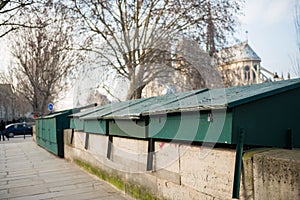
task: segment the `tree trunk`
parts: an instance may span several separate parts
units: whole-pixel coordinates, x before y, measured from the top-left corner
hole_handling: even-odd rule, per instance
[[[142,90],[143,90],[145,86],[143,86],[138,88],[135,90],[132,100],[133,99],[140,99],[142,96]]]
[[[129,100],[136,99],[140,99],[142,96],[142,92],[145,87],[145,85],[143,84],[137,84],[138,81],[132,81],[131,79],[130,84],[130,85],[126,99]]]

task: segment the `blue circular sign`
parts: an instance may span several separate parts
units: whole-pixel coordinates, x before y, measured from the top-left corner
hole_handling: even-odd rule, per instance
[[[48,105],[48,110],[51,111],[53,110],[53,105],[54,104],[50,103]]]

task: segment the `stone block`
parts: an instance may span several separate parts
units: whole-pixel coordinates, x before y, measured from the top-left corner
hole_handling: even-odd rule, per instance
[[[279,149],[277,150],[273,150],[257,154],[254,155],[253,167],[254,185],[254,195],[255,199],[259,200],[276,199],[300,199],[300,150],[289,150]]]

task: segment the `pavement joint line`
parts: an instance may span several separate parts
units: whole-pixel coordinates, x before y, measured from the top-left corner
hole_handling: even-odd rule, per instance
[[[32,138],[28,137],[23,141],[11,140],[9,142],[5,143],[0,142],[0,153],[1,151],[0,168],[4,169],[2,174],[0,171],[0,199],[18,200],[43,199],[111,199],[123,200],[132,198],[126,197],[123,192],[118,190],[114,187],[97,177],[93,176],[78,166],[65,160],[55,156],[31,141]],[[35,188],[35,190],[31,192],[30,188]]]

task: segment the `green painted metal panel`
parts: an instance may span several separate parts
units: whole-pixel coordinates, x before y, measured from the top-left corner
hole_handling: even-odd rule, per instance
[[[176,113],[165,115],[152,116],[150,120],[149,129],[149,136],[154,138],[161,139],[169,139],[189,141],[226,143],[231,144],[232,140],[231,136],[232,122],[232,116],[231,112],[215,111],[211,117],[211,112],[197,112],[181,113],[180,115]],[[209,119],[213,121],[208,121]]]
[[[277,147],[287,147],[287,144],[290,142],[286,130],[291,129],[293,136],[294,147],[300,147],[300,125],[299,121],[300,117],[300,88],[295,89],[249,103],[236,107],[233,112],[234,117],[233,134],[235,139],[237,139],[238,128],[243,128],[245,131],[245,144],[249,145],[253,145]]]
[[[36,128],[36,143],[39,144],[40,142],[40,138],[41,128],[42,126],[40,124],[40,120],[36,120],[35,122]]]
[[[38,129],[37,134],[36,132],[38,139],[39,137],[41,141],[42,137],[43,131],[43,121],[39,119],[38,121],[37,119],[38,123],[38,127],[37,131]]]
[[[74,128],[82,129],[86,132],[102,134],[106,134],[136,138],[143,138],[150,137],[162,139],[170,139],[205,142],[217,142],[222,143],[235,144],[238,137],[236,134],[240,127],[246,127],[245,144],[258,145],[264,145],[266,144],[283,146],[283,137],[286,137],[285,129],[291,128],[293,133],[299,131],[296,122],[298,105],[291,106],[288,99],[292,98],[296,99],[293,104],[300,100],[292,96],[299,95],[299,91],[291,95],[291,91],[295,90],[300,87],[300,79],[291,80],[253,85],[228,88],[214,89],[209,90],[207,89],[182,93],[116,103],[98,107],[95,109],[91,109],[72,115],[74,117],[67,122],[60,118],[67,112],[55,113],[51,116],[44,117],[45,119],[52,118],[57,118],[57,142],[61,142],[62,130],[66,128],[68,123]],[[281,113],[288,115],[289,112],[293,113],[294,118],[289,120],[283,119],[284,123],[280,124],[280,120],[274,116],[276,116],[274,112],[268,111],[272,108],[281,106],[284,107],[279,109]],[[277,133],[272,137],[272,142],[268,141],[271,136],[262,134],[268,130]],[[279,133],[269,126],[275,123],[280,125],[277,129],[282,129]],[[40,139],[47,140],[46,130],[39,135]],[[147,133],[145,118],[149,117],[149,136]],[[260,116],[268,117],[266,113],[272,113],[272,116],[265,120]],[[299,134],[293,135],[294,140],[300,141]],[[207,121],[212,112],[213,121]],[[223,116],[216,111],[223,109]],[[274,102],[275,98],[287,94]],[[51,134],[49,140],[53,142],[54,140]],[[62,121],[62,125],[58,125],[58,121]],[[290,107],[297,108],[289,111]],[[247,130],[252,134],[248,135]],[[278,102],[284,102],[283,105]],[[216,126],[221,123],[220,127]]]
[[[48,135],[49,131],[48,124],[47,120],[43,120],[43,128],[42,137],[44,141],[44,142],[48,140]]]
[[[107,131],[106,120],[99,120],[96,119],[92,120],[85,120],[84,123],[84,132],[91,133],[101,134],[105,135]]]
[[[54,118],[50,119],[47,120],[49,127],[48,126],[49,130],[49,141],[53,143],[57,143],[57,136],[55,128],[56,126],[56,119]]]
[[[66,111],[58,112],[45,116],[42,117],[37,120],[38,127],[37,136],[37,141],[39,145],[43,147],[47,150],[63,158],[64,154],[63,133],[64,129],[70,128],[70,121],[71,120],[66,117],[71,114],[73,110],[68,110]]]
[[[109,135],[120,136],[130,137],[137,138],[146,138],[147,136],[147,129],[146,131],[147,126],[146,121],[145,119],[133,120],[120,119],[116,119],[114,120],[109,120]]]
[[[105,108],[100,110],[96,112],[94,112],[88,115],[81,117],[81,119],[86,120],[96,119],[100,119],[107,115],[109,115],[112,113],[119,111],[123,109],[127,109],[129,107],[142,102],[146,100],[147,99],[135,99],[137,100],[133,100],[122,102],[109,104],[105,106]]]
[[[44,149],[46,149],[52,153],[56,155],[60,156],[60,154],[58,150],[58,146],[57,143],[53,143],[49,141],[46,141],[45,146],[46,148]]]
[[[70,122],[69,118],[66,117],[71,114],[72,110],[68,110],[70,111],[66,111],[64,114],[57,117],[56,118],[56,128],[57,146],[57,151],[58,151],[57,155],[59,155],[61,157],[65,156],[64,155],[64,129],[69,129],[70,127]]]
[[[192,111],[218,109],[227,107],[226,100],[226,96],[225,89],[216,89],[212,90],[204,90],[197,93],[181,99],[176,101],[171,102],[159,107],[155,107],[148,112],[143,113],[143,115],[152,115],[168,113],[176,113]]]
[[[58,116],[60,117],[56,119],[63,123],[61,124],[62,134],[64,129],[69,129],[70,127],[70,120],[66,117],[70,114],[68,113],[63,114],[65,115]]]
[[[167,95],[148,98],[144,99],[144,101],[141,101],[137,103],[130,105],[129,103],[128,107],[115,111],[110,114],[104,116],[104,118],[126,118],[135,117],[139,117],[143,114],[149,113],[153,111],[154,110],[161,109],[165,110],[166,107],[171,104],[176,102],[180,104],[182,100],[190,97],[194,97],[198,94],[208,90],[209,89],[201,89],[199,90],[191,91],[180,93],[171,94]]]
[[[276,95],[289,90],[300,87],[300,79],[295,79],[291,80],[282,81],[274,82],[269,82],[258,84],[243,86],[205,90],[194,95],[163,105],[165,106],[151,108],[149,113],[143,113],[144,115],[155,114],[167,113],[187,111],[200,110],[207,110],[223,108],[231,108],[254,101]]]
[[[45,133],[44,120],[40,119],[38,121],[38,130],[37,134],[39,139],[38,138],[38,143],[39,145],[44,147],[45,145],[45,141],[46,141],[44,137]]]
[[[249,85],[245,86],[240,86],[236,87],[226,88],[226,96],[229,108],[235,107],[244,104],[272,96],[291,90],[295,89],[300,87],[300,79],[292,79],[290,80],[278,81],[272,82],[268,82],[260,84]]]
[[[112,106],[109,105],[111,104],[106,104],[108,105],[94,107],[86,109],[80,112],[76,113],[73,114],[69,116],[70,118],[70,128],[82,131],[84,130],[84,120],[81,118],[93,113],[94,113],[101,110],[106,109]],[[102,134],[102,131],[101,132]]]
[[[84,121],[82,119],[78,118],[71,118],[70,121],[70,128],[82,131],[83,129],[84,131]]]
[[[77,113],[75,113],[69,116],[69,117],[76,118],[82,117],[92,113],[96,112],[100,110],[102,110],[106,108],[110,107],[110,104],[106,104],[106,105],[94,107],[86,109]]]
[[[45,128],[44,124],[45,124],[43,119],[39,120],[41,121],[42,126],[41,130],[42,129],[40,136],[41,138],[41,145],[44,145],[45,137],[44,137],[46,129]]]
[[[42,135],[43,126],[42,125],[42,120],[37,120],[36,123],[38,128],[35,130],[37,130],[36,134],[37,142],[38,145],[41,145]]]
[[[70,118],[70,128],[72,129],[76,129],[75,120],[75,118]]]
[[[42,127],[41,120],[36,120],[35,124],[36,126],[36,142],[39,146],[41,141],[40,140],[40,137],[41,139],[40,135],[42,131]]]

